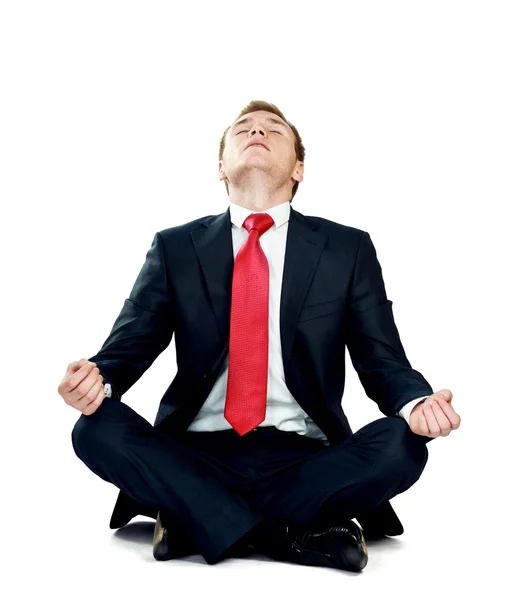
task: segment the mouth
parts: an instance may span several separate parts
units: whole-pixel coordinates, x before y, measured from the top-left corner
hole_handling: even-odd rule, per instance
[[[255,143],[248,146],[245,148],[247,149],[255,147],[260,147],[269,151],[269,149],[267,148],[262,144]]]

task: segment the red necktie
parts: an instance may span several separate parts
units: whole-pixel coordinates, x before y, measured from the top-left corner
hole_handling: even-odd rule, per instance
[[[254,213],[247,217],[243,224],[249,233],[249,237],[237,254],[234,265],[232,287],[228,379],[224,417],[239,434],[243,436],[265,420],[267,396],[269,342],[268,337],[269,302],[269,267],[267,259],[261,247],[259,238],[275,223],[268,213]]]

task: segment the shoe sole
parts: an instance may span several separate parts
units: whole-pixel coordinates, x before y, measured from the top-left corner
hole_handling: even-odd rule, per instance
[[[160,561],[165,560],[169,560],[173,557],[169,553],[167,549],[166,539],[167,533],[166,529],[162,526],[160,518],[161,517],[157,517],[153,537],[153,555],[155,559]]]

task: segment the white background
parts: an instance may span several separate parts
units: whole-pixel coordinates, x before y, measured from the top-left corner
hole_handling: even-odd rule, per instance
[[[4,598],[24,598],[43,593],[59,598],[203,596],[237,598],[293,595],[308,598],[399,593],[405,598],[455,597],[475,593],[522,589],[520,567],[522,523],[520,485],[522,478],[522,219],[517,217],[523,201],[524,117],[522,3],[500,1],[261,3],[91,2],[23,2],[3,2],[0,11],[0,166],[2,291],[2,559]],[[449,388],[462,421],[460,429],[430,443],[428,464],[418,484],[391,501],[406,529],[403,536],[369,546],[370,562],[361,575],[250,558],[208,566],[201,556],[161,563],[152,558],[153,521],[142,517],[117,533],[107,528],[118,489],[94,475],[75,455],[69,437],[79,413],[65,404],[56,390],[69,362],[98,352],[132,287],[156,231],[228,209],[225,185],[218,180],[218,146],[223,131],[252,98],[274,102],[301,133],[306,149],[305,176],[291,206],[303,214],[321,216],[368,231],[375,244],[400,335],[412,367],[422,372],[435,390]],[[126,395],[124,401],[153,423],[160,399],[176,372],[174,342]],[[343,405],[354,430],[382,415],[364,391],[347,356],[348,373]]]

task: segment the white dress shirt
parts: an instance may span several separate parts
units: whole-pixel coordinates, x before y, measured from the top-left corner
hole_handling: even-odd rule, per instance
[[[286,386],[282,355],[279,318],[282,283],[290,207],[290,202],[286,202],[264,211],[272,217],[274,223],[269,230],[260,237],[260,245],[268,260],[270,276],[269,299],[269,354],[266,417],[259,427],[272,426],[285,431],[291,431],[314,438],[327,440],[326,436],[296,401]],[[187,430],[194,431],[210,431],[232,429],[231,425],[224,417],[228,375],[229,353],[225,359],[223,367],[208,397]],[[240,248],[247,240],[249,233],[243,226],[245,219],[254,212],[231,202],[230,207],[233,247],[235,259]],[[409,424],[409,416],[413,407],[427,396],[411,400],[401,409],[400,414]]]

